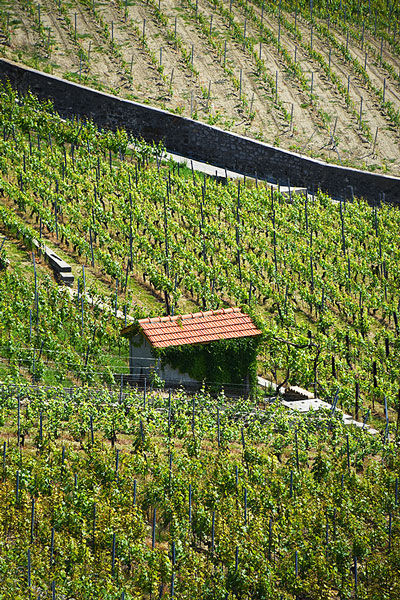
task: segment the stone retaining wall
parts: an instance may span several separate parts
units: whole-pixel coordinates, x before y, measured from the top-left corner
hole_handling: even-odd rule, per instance
[[[155,108],[103,93],[0,58],[0,79],[9,80],[13,87],[23,92],[29,89],[39,97],[52,99],[56,110],[64,116],[78,115],[92,119],[100,128],[125,128],[135,136],[142,137],[147,141],[163,142],[169,151],[251,176],[257,176],[283,185],[304,186],[310,190],[320,188],[336,198],[349,198],[353,195],[363,197],[372,203],[378,203],[382,200],[396,204],[400,203],[400,178],[392,177],[329,164],[274,147],[239,135]]]

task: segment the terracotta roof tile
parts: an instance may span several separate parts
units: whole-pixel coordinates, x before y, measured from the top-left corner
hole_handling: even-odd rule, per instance
[[[181,345],[212,342],[216,340],[258,336],[262,333],[254,324],[249,316],[237,308],[229,308],[210,311],[163,317],[148,318],[139,320],[140,327],[152,346],[158,348]]]

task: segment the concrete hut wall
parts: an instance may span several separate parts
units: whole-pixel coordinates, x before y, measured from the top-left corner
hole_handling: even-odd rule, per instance
[[[183,384],[200,385],[201,383],[192,378],[186,373],[182,373],[168,365],[162,367],[160,359],[154,357],[151,346],[143,334],[140,333],[130,337],[130,355],[129,359],[130,371],[131,376],[134,382],[143,383],[146,378],[148,382],[151,378],[153,370],[168,385],[176,385]]]
[[[400,178],[330,164],[291,152],[162,110],[106,94],[0,58],[0,80],[7,81],[22,93],[30,90],[41,98],[48,98],[53,101],[55,109],[65,116],[79,115],[90,118],[100,127],[115,129],[123,127],[136,136],[141,136],[147,141],[163,142],[169,151],[252,176],[257,175],[285,185],[290,181],[291,186],[319,187],[336,198],[350,198],[352,194],[365,197],[370,203],[377,203],[384,197],[387,202],[400,204]]]

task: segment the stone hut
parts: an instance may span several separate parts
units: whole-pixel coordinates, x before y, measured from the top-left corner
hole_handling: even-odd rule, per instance
[[[132,382],[142,386],[162,380],[167,388],[183,387],[195,390],[205,385],[210,389],[217,391],[223,388],[226,393],[233,395],[248,395],[256,367],[257,347],[261,332],[254,323],[249,315],[236,308],[229,308],[211,311],[161,317],[142,319],[122,330],[121,334],[129,338],[130,346],[130,377]]]

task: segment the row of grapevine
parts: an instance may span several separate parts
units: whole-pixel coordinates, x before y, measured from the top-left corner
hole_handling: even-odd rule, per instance
[[[351,165],[398,172],[398,144],[396,133],[399,123],[399,102],[398,35],[390,20],[386,22],[379,2],[361,3],[359,14],[350,2],[305,3],[232,0],[223,2],[200,0],[180,4],[173,0],[131,3],[120,0],[110,5],[90,0],[82,0],[70,3],[63,0],[44,0],[40,5],[31,0],[22,9],[18,3],[11,7],[2,25],[8,40],[2,51],[6,55],[85,83],[197,118],[291,149]],[[19,49],[19,42],[30,29],[36,40],[34,57],[30,56],[26,45]],[[396,6],[391,6],[389,13],[396,15]]]
[[[2,449],[0,504],[2,539],[0,546],[0,582],[3,599],[23,599],[28,595],[83,600],[95,597],[132,600],[138,598],[216,599],[297,597],[320,600],[336,597],[366,599],[395,597],[399,594],[398,455],[394,444],[357,429],[345,431],[340,419],[327,413],[294,418],[274,404],[262,411],[249,402],[231,403],[223,395],[213,400],[203,392],[192,398],[183,394],[123,394],[81,389],[67,391],[60,388],[37,389],[9,383],[0,389],[1,433],[8,431],[8,442]]]
[[[126,134],[98,134],[92,124],[65,123],[31,96],[18,100],[13,92],[2,90],[2,170],[0,184],[6,199],[32,226],[104,273],[115,290],[115,279],[124,295],[132,280],[148,287],[164,302],[166,313],[180,312],[188,300],[205,309],[244,304],[258,318],[266,336],[260,356],[260,372],[281,385],[288,382],[315,389],[316,393],[332,397],[339,385],[341,402],[348,411],[355,407],[355,388],[360,389],[363,410],[382,404],[386,395],[389,407],[395,408],[398,394],[399,294],[397,273],[399,222],[398,209],[385,205],[373,208],[361,201],[334,203],[318,190],[311,196],[290,195],[289,199],[263,185],[228,183],[223,186],[211,179],[182,175],[176,166],[160,166],[160,160],[147,164],[145,158],[161,152],[139,144],[129,150]]]

